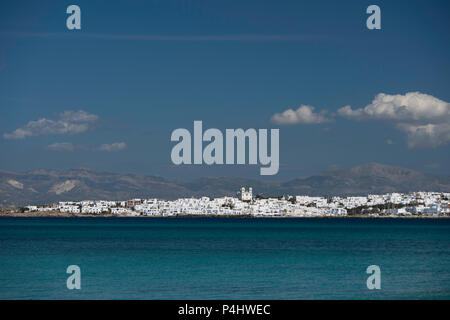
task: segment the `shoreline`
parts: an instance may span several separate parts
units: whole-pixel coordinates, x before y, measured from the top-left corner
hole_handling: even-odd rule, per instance
[[[302,218],[311,219],[344,219],[348,218],[369,219],[384,219],[388,218],[395,219],[445,219],[450,218],[450,216],[368,216],[364,215],[336,216],[292,216],[294,215],[286,216],[265,216],[243,215],[187,215],[165,216],[147,216],[143,215],[135,216],[131,216],[112,214],[77,214],[54,212],[30,213],[29,212],[25,213],[16,212],[14,213],[0,213],[0,218],[8,217],[13,218],[149,218],[147,219],[156,218],[165,218],[169,219],[178,218],[230,218],[253,219],[269,218],[276,219]]]

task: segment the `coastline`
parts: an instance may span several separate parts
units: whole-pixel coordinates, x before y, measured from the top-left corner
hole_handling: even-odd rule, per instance
[[[63,213],[55,211],[53,212],[37,212],[29,213],[31,212],[22,213],[18,212],[10,213],[0,213],[0,218],[8,217],[15,218],[31,218],[36,217],[43,218],[47,217],[60,218],[145,218],[165,218],[169,219],[178,218],[226,218],[259,219],[264,218],[283,219],[296,218],[319,219],[343,219],[347,218],[374,219],[384,219],[388,218],[393,219],[445,219],[450,218],[450,216],[390,216],[392,215],[384,216],[351,215],[343,216],[296,216],[292,215],[286,216],[266,216],[244,215],[187,215],[165,216],[160,215],[158,216],[148,216],[144,215],[134,216],[121,215],[108,213],[109,214],[85,214]]]

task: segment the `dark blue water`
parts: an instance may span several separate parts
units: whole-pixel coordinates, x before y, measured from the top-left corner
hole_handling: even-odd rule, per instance
[[[7,299],[410,299],[450,299],[450,219],[323,219],[165,218],[0,218],[0,299]],[[365,269],[370,265],[378,265],[381,269],[381,290],[367,290]],[[68,290],[66,286],[66,267],[77,264],[81,269],[81,290]]]

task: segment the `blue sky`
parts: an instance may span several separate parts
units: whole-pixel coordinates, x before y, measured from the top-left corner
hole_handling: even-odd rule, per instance
[[[242,176],[259,178],[259,166],[174,166],[170,159],[170,133],[178,127],[192,130],[193,120],[202,120],[204,128],[280,128],[280,172],[272,178],[281,180],[313,174],[325,169],[375,162],[401,166],[433,173],[450,174],[449,132],[450,70],[450,3],[446,1],[95,1],[7,1],[0,2],[0,169],[25,171],[39,168],[60,169],[87,167],[95,170],[150,174],[173,178],[188,179],[205,176]],[[375,113],[383,107],[375,97],[380,93],[408,102],[407,109],[394,103],[389,106],[412,112],[401,119],[393,115]],[[80,5],[82,30],[69,31],[66,27],[66,8],[71,4]],[[382,30],[367,30],[365,8],[376,3],[381,9]],[[295,112],[294,124],[272,120],[274,115],[289,109]],[[300,106],[313,106],[313,116],[305,118],[303,112],[295,113]],[[435,129],[431,135],[410,132],[431,126]],[[30,121],[46,120],[37,128],[31,129]],[[352,112],[345,114],[340,108],[351,105]],[[405,95],[412,92],[421,93],[408,100]],[[24,130],[29,133],[24,138],[17,134]],[[66,130],[57,126],[75,125]],[[44,130],[44,125],[51,125],[54,129]],[[416,105],[424,108],[417,114]]]

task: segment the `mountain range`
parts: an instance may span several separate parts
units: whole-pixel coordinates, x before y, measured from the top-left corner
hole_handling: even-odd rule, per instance
[[[390,192],[434,191],[441,192],[450,192],[450,176],[441,176],[422,173],[414,170],[374,163],[370,163],[362,165],[343,169],[328,170],[308,177],[294,179],[284,182],[266,182],[253,179],[226,177],[205,177],[186,182],[159,177],[134,174],[123,174],[107,172],[97,172],[87,169],[74,169],[61,171],[40,169],[35,171],[23,172],[0,171],[0,205],[48,204],[60,201],[77,200],[124,200],[134,198],[153,198],[174,199],[182,197],[191,197],[208,196],[212,197],[225,196],[235,196],[242,186],[252,186],[255,194],[266,196],[293,195],[301,195],[334,196],[365,195],[369,193],[378,194]]]

